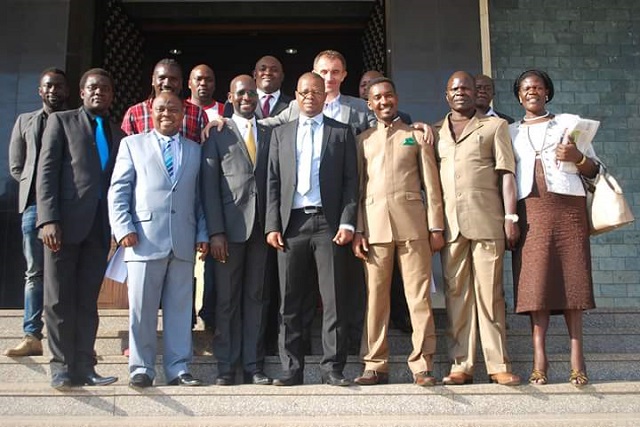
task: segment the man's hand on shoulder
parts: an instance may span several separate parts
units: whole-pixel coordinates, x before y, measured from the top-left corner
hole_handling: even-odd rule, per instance
[[[431,146],[435,145],[435,133],[432,127],[426,123],[420,122],[415,122],[411,124],[412,128],[423,132],[423,142]]]
[[[213,127],[216,127],[217,131],[219,132],[223,129],[225,125],[229,120],[228,118],[220,117],[211,120],[207,124],[203,129],[201,133],[201,138],[203,142],[208,139],[210,132]]]

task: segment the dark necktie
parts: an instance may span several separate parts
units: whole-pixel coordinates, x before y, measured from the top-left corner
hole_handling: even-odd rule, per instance
[[[264,98],[264,100],[262,106],[262,114],[264,118],[269,117],[270,111],[270,100],[273,96],[269,94],[267,94]]]
[[[100,160],[102,170],[104,170],[108,161],[109,155],[109,149],[106,135],[104,127],[104,119],[100,116],[96,116],[96,128],[95,139]]]

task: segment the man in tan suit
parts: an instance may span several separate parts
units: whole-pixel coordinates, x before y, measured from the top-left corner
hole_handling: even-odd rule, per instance
[[[432,141],[425,141],[425,136],[400,120],[398,116],[398,101],[394,83],[389,79],[380,77],[370,81],[368,105],[378,119],[377,127],[368,129],[358,137],[358,158],[360,182],[360,196],[356,237],[353,243],[354,254],[365,261],[367,292],[367,307],[362,344],[365,366],[364,373],[354,381],[361,386],[388,383],[388,364],[389,352],[386,333],[389,321],[391,277],[396,253],[399,260],[413,330],[412,337],[413,350],[407,360],[416,384],[422,386],[433,386],[437,382],[432,373],[436,342],[435,327],[431,307],[430,289],[432,252],[440,250],[444,244],[443,230],[444,224],[441,193]]]
[[[435,126],[438,133],[437,152],[444,200],[446,224],[445,231],[446,244],[441,253],[446,290],[446,303],[449,322],[450,356],[453,362],[450,374],[442,379],[445,385],[472,383],[478,330],[480,335],[486,368],[492,382],[507,385],[518,385],[521,379],[512,373],[506,347],[505,324],[505,309],[502,278],[505,241],[511,249],[519,238],[516,210],[515,162],[506,121],[493,117],[485,116],[476,110],[475,101],[476,89],[473,77],[465,72],[458,71],[451,76],[447,83],[446,98],[452,111]]]

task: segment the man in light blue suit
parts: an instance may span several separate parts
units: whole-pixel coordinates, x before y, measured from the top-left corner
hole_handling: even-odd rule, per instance
[[[108,195],[110,221],[114,235],[119,244],[124,247],[128,273],[128,292],[130,311],[129,342],[130,354],[129,360],[130,387],[151,387],[155,375],[157,314],[161,302],[163,311],[164,372],[169,385],[198,386],[201,382],[190,374],[187,366],[192,356],[191,319],[191,303],[193,291],[192,274],[196,249],[203,257],[208,251],[208,236],[199,193],[200,145],[178,134],[184,115],[182,103],[174,93],[162,93],[153,100],[152,111],[154,129],[148,133],[135,135],[123,139],[117,158]]]

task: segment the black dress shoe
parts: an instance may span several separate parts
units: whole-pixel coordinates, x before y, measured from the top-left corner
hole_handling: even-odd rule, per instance
[[[203,382],[199,379],[195,378],[189,373],[183,373],[177,377],[172,380],[168,382],[168,385],[175,386],[175,385],[188,386],[201,386]]]
[[[70,389],[73,385],[71,378],[68,373],[64,372],[65,373],[57,373],[52,375],[51,386],[53,388],[60,391]]]
[[[130,378],[129,385],[130,387],[139,388],[144,388],[151,387],[153,383],[153,381],[147,374],[141,373],[139,373],[134,375]]]
[[[245,372],[244,375],[244,384],[264,385],[268,385],[272,384],[272,380],[265,374],[261,371],[257,371],[252,374]]]
[[[332,371],[322,374],[322,380],[323,384],[328,384],[334,386],[348,386],[351,384],[344,376],[341,372]]]
[[[223,373],[218,375],[215,381],[215,384],[219,386],[230,386],[235,384],[235,375],[230,373]]]
[[[301,374],[294,374],[292,375],[286,375],[280,378],[274,379],[272,383],[275,386],[288,386],[303,385],[303,379]]]
[[[104,386],[109,385],[116,382],[118,378],[113,376],[109,376],[103,377],[98,374],[94,372],[87,375],[82,376],[82,375],[74,377],[74,384],[82,386],[84,385],[91,386]]]

